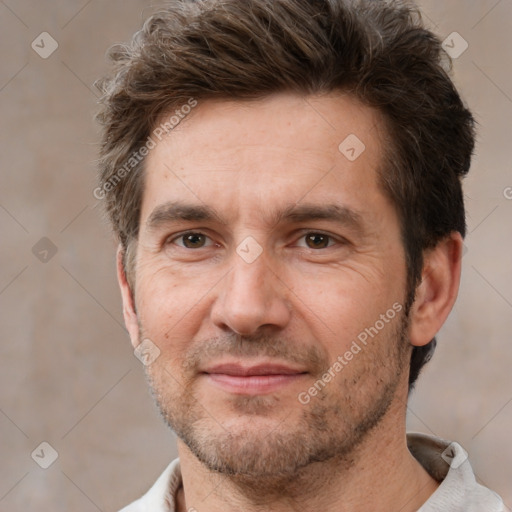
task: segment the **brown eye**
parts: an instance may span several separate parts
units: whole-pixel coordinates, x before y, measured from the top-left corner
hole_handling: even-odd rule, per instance
[[[180,246],[189,249],[193,249],[202,248],[206,246],[206,242],[208,238],[207,236],[201,233],[195,232],[189,232],[181,235],[176,238],[172,241],[176,243]],[[182,243],[178,243],[179,240]]]
[[[309,248],[316,249],[321,249],[325,248],[329,246],[330,236],[320,233],[310,233],[305,236],[306,243]]]

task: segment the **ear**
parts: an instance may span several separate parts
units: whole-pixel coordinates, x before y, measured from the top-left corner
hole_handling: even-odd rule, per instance
[[[117,275],[122,297],[123,307],[123,313],[125,324],[130,336],[131,342],[135,349],[139,343],[139,326],[134,301],[134,295],[131,290],[126,275],[123,263],[123,259],[124,249],[120,244],[117,250]]]
[[[415,299],[411,309],[409,333],[410,343],[414,346],[423,346],[430,342],[438,332],[451,311],[457,297],[460,281],[463,240],[459,232],[453,232],[424,254],[424,261],[421,282],[416,290]]]

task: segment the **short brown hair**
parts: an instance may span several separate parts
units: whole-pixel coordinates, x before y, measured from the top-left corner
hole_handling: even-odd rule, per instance
[[[461,179],[468,171],[474,144],[474,122],[448,75],[449,60],[438,38],[423,26],[418,9],[410,2],[378,0],[174,0],[162,11],[150,17],[128,45],[116,45],[110,52],[113,68],[112,74],[97,83],[104,94],[98,118],[104,129],[100,157],[100,185],[107,211],[125,254],[125,268],[130,275],[138,235],[140,211],[144,182],[144,158],[138,161],[119,178],[119,171],[147,140],[158,119],[165,113],[194,99],[199,101],[213,98],[250,100],[285,91],[307,95],[338,90],[347,92],[383,114],[389,139],[384,168],[379,177],[383,190],[392,201],[399,215],[407,265],[408,298],[405,310],[409,311],[423,267],[423,253],[455,230],[465,236],[466,228]],[[436,344],[435,338],[426,346],[413,348],[409,381],[411,389],[424,364],[430,359]]]

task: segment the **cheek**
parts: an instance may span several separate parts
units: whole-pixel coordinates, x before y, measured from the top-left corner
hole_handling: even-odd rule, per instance
[[[352,268],[345,268],[334,272],[323,271],[310,276],[298,275],[293,279],[292,274],[288,273],[288,279],[293,283],[291,299],[295,305],[296,313],[305,320],[314,331],[315,338],[323,341],[329,346],[333,356],[337,356],[354,339],[366,328],[374,325],[381,315],[391,308],[395,302],[401,300],[402,295],[396,283],[385,282],[382,275]]]
[[[159,265],[147,265],[138,278],[137,301],[145,317],[149,317],[176,320],[184,315],[191,309],[200,304],[202,298],[206,296],[216,280],[214,275],[210,272],[196,272],[189,269],[185,272],[161,264]]]
[[[179,278],[170,271],[159,270],[150,275],[141,276],[136,296],[138,317],[143,330],[143,334],[159,346],[163,356],[173,358],[168,363],[173,365],[178,363],[180,356],[186,349],[202,321],[204,314],[203,310],[205,298],[205,292],[211,288],[203,283],[197,278]]]

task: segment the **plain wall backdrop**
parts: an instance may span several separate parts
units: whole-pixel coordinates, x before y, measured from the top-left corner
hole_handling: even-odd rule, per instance
[[[175,455],[175,437],[163,424],[148,392],[140,362],[135,358],[122,320],[120,297],[115,276],[115,243],[94,194],[99,130],[93,120],[98,93],[91,84],[107,70],[105,52],[113,43],[126,41],[158,4],[137,0],[4,0],[0,2],[0,110],[1,114],[0,243],[0,320],[1,324],[0,419],[0,512],[39,510],[88,512],[117,510],[143,493]],[[464,184],[468,213],[468,232],[459,300],[438,338],[439,348],[421,378],[409,405],[409,428],[460,442],[468,452],[478,479],[501,494],[511,511],[512,503],[512,449],[510,441],[512,422],[512,280],[511,271],[512,225],[511,119],[512,109],[512,0],[425,0],[421,2],[428,24],[457,52],[467,48],[454,62],[454,79],[480,124],[478,145],[472,169]]]

